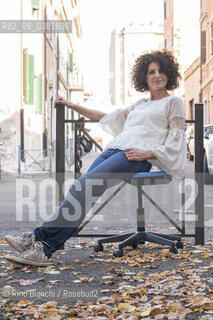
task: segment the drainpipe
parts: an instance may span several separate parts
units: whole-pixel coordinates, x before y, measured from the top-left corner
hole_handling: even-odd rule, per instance
[[[202,51],[201,38],[200,41],[200,87],[199,100],[201,104],[202,102]],[[201,23],[200,26],[200,39],[201,37],[201,31],[202,33],[201,28]]]
[[[21,157],[21,161],[25,162],[24,153],[24,116],[23,97],[23,35],[21,30],[20,37],[20,64],[21,68],[20,73],[21,77],[20,82],[20,141]],[[20,0],[20,19],[22,23],[23,17],[23,0]]]
[[[67,60],[66,69],[67,85],[67,100],[69,100],[69,75],[68,66],[68,62]],[[66,145],[67,149],[69,145],[69,131],[70,127],[68,124],[66,127]],[[68,119],[68,108],[66,108],[66,114],[67,112],[66,116]],[[67,53],[68,51],[68,43],[67,45]],[[68,58],[69,60],[69,55]]]
[[[47,157],[47,136],[46,119],[46,110],[47,92],[47,87],[46,70],[46,33],[44,33],[44,100],[43,102],[44,106],[43,123],[43,127],[42,142],[43,156],[46,157]],[[45,25],[46,23],[47,18],[46,13],[46,4],[45,6],[44,13],[44,15]]]
[[[126,101],[126,96],[125,98],[126,90],[126,83],[125,79],[126,81],[125,77],[126,73],[125,75],[125,61],[126,63],[125,58],[126,58],[125,55],[125,31],[124,29],[123,38],[123,105],[125,105]]]
[[[202,63],[200,58],[200,85],[199,100],[201,104],[202,102]]]

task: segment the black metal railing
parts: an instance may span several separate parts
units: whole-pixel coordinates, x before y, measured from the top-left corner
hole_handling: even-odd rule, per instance
[[[65,123],[73,123],[75,128],[75,138],[74,142],[75,146],[74,151],[75,158],[74,165],[74,173],[75,179],[79,178],[81,176],[81,172],[80,171],[82,167],[82,159],[81,161],[82,153],[82,147],[85,152],[90,152],[92,149],[93,144],[101,151],[103,151],[102,147],[93,139],[85,129],[85,123],[92,122],[94,123],[99,121],[93,120],[85,120],[85,118],[81,117],[80,119],[76,120],[65,120]]]
[[[21,150],[21,146],[18,146],[18,172],[20,175],[23,171],[25,172],[29,171],[31,172],[35,172],[39,171],[44,172],[49,172],[49,175],[51,178],[52,174],[52,149],[50,145],[48,150],[31,150]],[[23,162],[24,169],[22,168],[22,164]],[[48,158],[45,156],[48,155]]]
[[[195,120],[186,120],[186,123],[194,123],[194,136],[195,156],[194,161],[195,182],[198,188],[198,193],[195,199],[195,244],[199,244],[203,245],[205,241],[204,236],[204,183],[203,162],[204,156],[203,149],[204,151],[203,144],[203,103],[197,103],[194,105],[195,109]]]

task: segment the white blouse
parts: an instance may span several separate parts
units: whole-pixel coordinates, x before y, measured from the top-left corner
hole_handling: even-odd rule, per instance
[[[164,170],[169,174],[177,176],[180,178],[184,177],[186,162],[186,144],[184,128],[185,126],[185,118],[182,100],[175,96],[168,96],[158,100],[152,100],[142,99],[127,108],[118,109],[111,113],[107,114],[102,118],[100,119],[99,123],[103,129],[114,136],[114,137],[108,144],[105,149],[111,148],[123,150],[127,148],[135,148],[146,151],[147,150],[151,150],[157,158],[157,160],[148,159],[148,161]]]

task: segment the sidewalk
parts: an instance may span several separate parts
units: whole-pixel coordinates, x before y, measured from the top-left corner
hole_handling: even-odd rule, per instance
[[[11,265],[2,257],[14,251],[3,240],[4,235],[10,233],[16,235],[31,230],[42,222],[39,212],[39,196],[38,191],[44,179],[49,179],[47,174],[24,175],[25,181],[32,181],[35,185],[35,191],[36,221],[30,221],[27,208],[24,209],[24,220],[19,222],[16,218],[16,184],[24,179],[13,176],[7,175],[0,181],[0,232],[1,236],[0,245],[0,306],[0,319],[48,319],[52,320],[67,319],[115,319],[120,320],[151,319],[162,320],[199,319],[206,320],[213,319],[213,283],[212,279],[213,255],[213,232],[210,226],[206,228],[206,246],[193,246],[193,239],[184,239],[185,243],[184,250],[180,250],[178,255],[171,254],[168,250],[158,245],[141,245],[135,250],[126,249],[122,258],[113,258],[113,250],[117,248],[117,244],[104,246],[104,252],[94,253],[93,248],[96,238],[70,238],[65,245],[65,250],[56,252],[52,260],[52,266],[45,268],[22,267]],[[88,233],[117,233],[135,230],[132,216],[135,211],[136,201],[135,195],[128,187],[121,194],[110,206],[105,208],[103,213],[104,221],[92,221],[83,232]],[[174,228],[156,215],[154,209],[150,207],[146,219],[146,226],[153,231],[174,232]],[[164,193],[175,203],[175,209],[179,208],[179,203],[170,196],[171,188],[165,185],[166,189],[154,194],[168,210],[170,203],[165,201]],[[212,204],[212,185],[205,188],[206,203]],[[46,207],[51,212],[51,192],[48,188]],[[206,216],[209,222],[212,216],[212,208],[207,206]],[[88,158],[84,163],[84,172],[93,160]],[[171,217],[177,219],[177,213],[170,211]],[[189,177],[192,173],[191,162],[189,164]],[[189,227],[193,226],[192,222],[188,222]]]
[[[22,267],[11,265],[1,258],[0,269],[1,285],[2,289],[0,319],[17,319],[17,315],[29,316],[23,319],[32,319],[35,313],[39,319],[68,319],[96,319],[208,319],[212,319],[213,306],[212,289],[213,245],[207,244],[203,247],[192,247],[186,246],[176,255],[169,253],[167,249],[163,249],[156,245],[142,245],[135,251],[125,250],[125,255],[121,258],[113,258],[112,253],[115,246],[107,245],[104,252],[94,253],[92,241],[86,242],[82,241],[67,241],[66,250],[57,252],[52,259],[52,266],[45,268]],[[2,256],[12,250],[1,240],[0,252]],[[209,317],[202,318],[205,315]]]
[[[25,163],[21,162],[21,173],[19,174],[18,172],[17,165],[13,163],[14,164],[7,164],[2,165],[0,169],[1,177],[3,179],[9,177],[13,177],[34,176],[40,176],[38,175],[45,176],[49,176],[50,175],[49,168],[49,161],[48,156],[47,158],[43,158],[45,159],[45,170],[41,169],[38,164],[33,164],[35,165],[31,166],[31,162],[33,162],[33,160],[29,161],[26,166],[27,170],[25,170]],[[98,152],[91,152],[82,157],[82,166],[83,164],[81,171],[82,173],[86,172],[90,165],[100,153]],[[51,163],[51,167],[52,175],[55,175],[55,159],[52,154]],[[65,165],[66,171],[70,172],[74,172],[74,165],[70,166],[69,168],[65,159]],[[43,166],[43,160],[44,159],[37,161]]]

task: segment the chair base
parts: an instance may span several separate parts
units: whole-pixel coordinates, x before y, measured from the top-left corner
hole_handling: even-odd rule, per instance
[[[138,231],[136,232],[128,233],[110,237],[105,238],[98,240],[96,246],[95,244],[94,249],[97,253],[99,251],[103,251],[103,243],[111,243],[120,242],[117,249],[113,252],[113,255],[117,257],[122,257],[123,255],[123,248],[127,246],[132,246],[133,250],[137,248],[138,244],[144,244],[146,240],[147,241],[150,242],[169,246],[170,250],[170,252],[174,253],[178,253],[178,249],[182,249],[183,248],[183,244],[181,241],[181,237],[176,235],[169,235],[150,232],[142,231]]]

